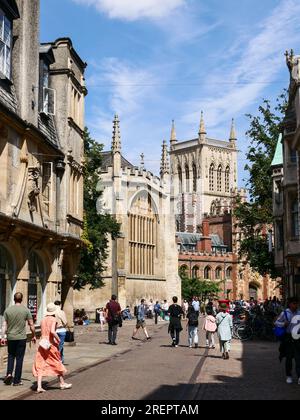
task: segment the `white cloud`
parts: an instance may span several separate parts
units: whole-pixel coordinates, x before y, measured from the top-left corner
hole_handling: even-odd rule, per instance
[[[113,19],[120,19],[129,21],[133,21],[146,18],[155,20],[167,17],[173,12],[186,4],[186,0],[72,0],[77,3],[90,6],[94,6],[98,11],[106,14]]]
[[[268,85],[274,82],[285,66],[284,51],[300,43],[300,34],[299,30],[300,20],[300,4],[298,0],[282,0],[280,4],[275,8],[268,18],[263,21],[256,29],[258,33],[245,45],[241,46],[239,60],[226,60],[226,54],[218,59],[225,64],[206,78],[207,88],[211,87],[209,99],[196,99],[184,105],[193,111],[185,114],[182,121],[190,125],[198,120],[201,108],[205,111],[207,124],[212,128],[220,126],[225,122],[229,122],[232,116],[237,116],[244,112],[248,112],[251,106],[263,93]]]

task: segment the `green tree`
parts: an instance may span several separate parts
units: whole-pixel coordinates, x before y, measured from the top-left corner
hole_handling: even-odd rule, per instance
[[[259,114],[255,116],[248,114],[247,116],[250,120],[250,128],[246,134],[251,140],[249,148],[246,157],[248,162],[245,168],[249,173],[249,178],[246,185],[249,191],[250,202],[243,203],[238,200],[234,213],[243,238],[240,245],[240,254],[250,263],[251,267],[262,275],[270,274],[272,276],[276,276],[274,264],[274,256],[269,253],[267,235],[268,226],[273,223],[272,204],[272,173],[271,164],[275,153],[276,147],[281,130],[281,124],[283,120],[287,105],[287,96],[285,91],[277,98],[275,107],[267,100],[263,100],[263,104],[259,108]]]
[[[220,293],[220,284],[218,283],[202,280],[194,278],[189,278],[185,276],[181,277],[182,283],[182,295],[183,299],[190,300],[194,296],[198,296],[201,300],[205,300],[208,298],[218,298],[218,294]]]
[[[109,237],[114,239],[119,235],[120,227],[115,218],[108,214],[98,214],[96,204],[100,195],[97,186],[99,182],[99,177],[98,172],[102,162],[101,153],[104,147],[91,138],[87,128],[86,127],[84,135],[84,148],[85,152],[84,173],[84,227],[82,236],[82,240],[85,246],[82,248],[77,280],[74,286],[74,288],[79,290],[87,285],[92,289],[96,289],[103,286],[102,274],[105,269],[105,264],[108,254],[108,245]]]

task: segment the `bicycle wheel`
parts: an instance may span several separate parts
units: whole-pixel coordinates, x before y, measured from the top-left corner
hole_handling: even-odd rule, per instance
[[[253,336],[253,331],[251,327],[247,325],[240,325],[239,327],[238,325],[237,333],[238,337],[241,341],[245,341],[250,340]]]

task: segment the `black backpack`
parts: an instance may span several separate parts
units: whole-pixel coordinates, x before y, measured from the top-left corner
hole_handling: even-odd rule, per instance
[[[198,315],[196,311],[194,310],[193,310],[188,313],[189,326],[198,326]]]

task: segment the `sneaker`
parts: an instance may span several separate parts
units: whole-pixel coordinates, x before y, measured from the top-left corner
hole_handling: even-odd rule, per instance
[[[69,384],[65,383],[65,384],[60,386],[61,391],[62,390],[71,389],[72,388],[72,384]]]
[[[147,337],[147,340],[151,340],[151,337]]]
[[[190,345],[189,348],[192,348],[192,345]]]
[[[291,377],[287,377],[286,382],[288,384],[293,384],[293,378]]]
[[[7,375],[3,381],[5,385],[11,385],[13,380],[13,379],[12,375],[8,375],[8,377]]]
[[[20,383],[14,383],[13,386],[23,386],[24,385],[23,382],[18,382]]]

